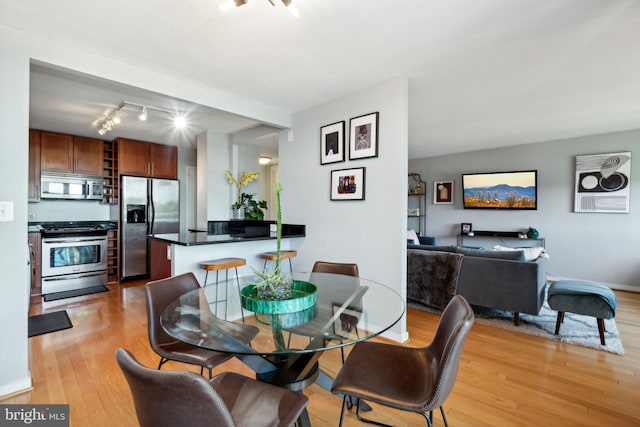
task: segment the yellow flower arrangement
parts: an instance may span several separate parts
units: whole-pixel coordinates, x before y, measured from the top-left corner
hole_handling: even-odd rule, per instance
[[[259,173],[255,172],[243,172],[239,180],[235,179],[230,170],[226,170],[227,179],[230,184],[235,184],[238,189],[238,200],[234,206],[238,208],[243,205],[242,194],[242,187],[245,186],[259,177]]]

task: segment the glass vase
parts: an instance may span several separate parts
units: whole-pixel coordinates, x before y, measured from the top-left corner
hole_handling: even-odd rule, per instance
[[[245,210],[244,206],[240,207],[241,208],[232,207],[232,219],[235,220],[243,220],[245,217]]]

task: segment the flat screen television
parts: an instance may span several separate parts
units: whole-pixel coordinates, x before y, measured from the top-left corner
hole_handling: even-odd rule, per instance
[[[462,174],[463,200],[463,208],[468,209],[493,209],[516,210],[537,210],[537,169],[536,170],[522,171]]]

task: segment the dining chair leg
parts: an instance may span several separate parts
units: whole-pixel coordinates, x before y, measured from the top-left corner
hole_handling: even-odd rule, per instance
[[[443,407],[444,406],[440,406],[440,411],[443,418],[444,423],[445,427],[448,427],[448,425],[447,421]]]
[[[376,425],[384,427],[392,427],[391,425],[382,423],[374,420],[365,418],[360,415],[360,407],[361,407],[359,398],[357,398],[355,403],[356,407],[356,416],[358,420],[364,423]]]
[[[347,405],[348,397],[349,399],[348,395],[343,396],[343,400],[340,418],[339,425],[339,427],[342,427],[345,410],[345,409]]]
[[[168,362],[169,359],[167,359],[163,357],[161,357],[159,364],[157,369],[160,370],[163,364],[167,362]]]
[[[433,425],[433,411],[429,411],[429,412],[428,416],[426,413],[421,413],[426,420],[428,427],[432,427]]]

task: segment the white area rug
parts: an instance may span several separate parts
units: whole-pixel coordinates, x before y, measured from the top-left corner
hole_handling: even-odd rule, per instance
[[[521,313],[519,326],[514,325],[512,312],[473,306],[476,317],[476,322],[513,331],[591,348],[616,354],[623,355],[624,351],[618,330],[614,319],[605,320],[605,346],[601,346],[596,318],[572,313],[566,313],[558,335],[554,335],[557,316],[557,312],[550,309],[546,300],[538,316]],[[409,302],[408,307],[433,312],[439,311],[420,304]]]

